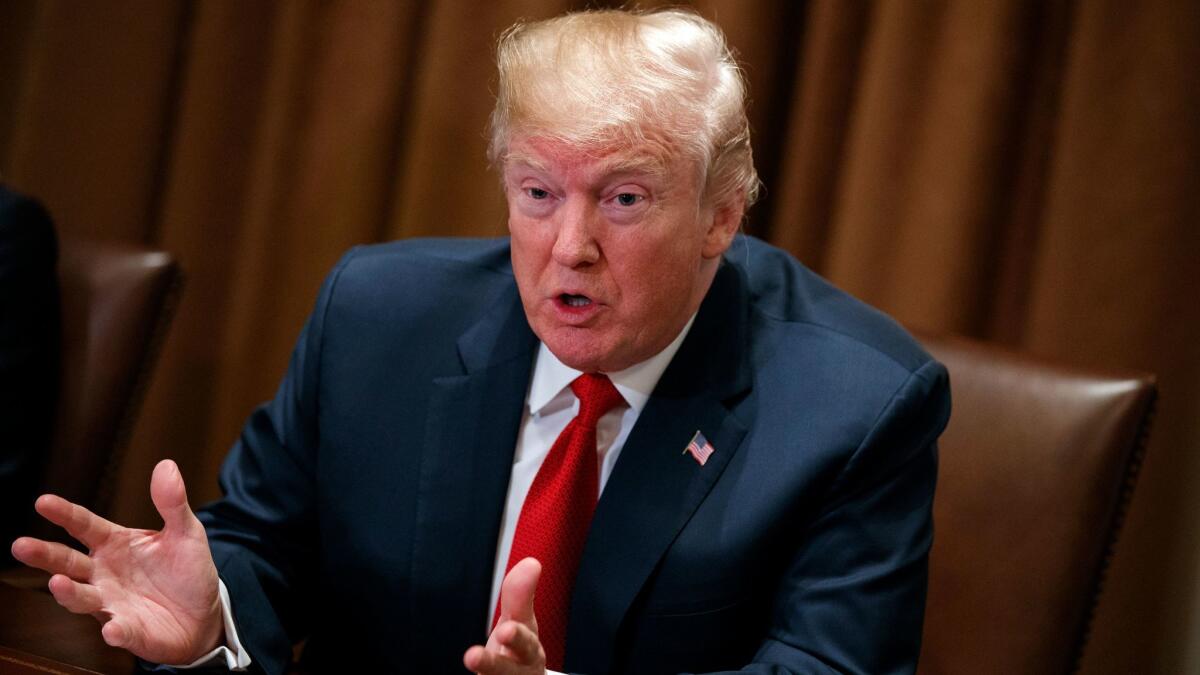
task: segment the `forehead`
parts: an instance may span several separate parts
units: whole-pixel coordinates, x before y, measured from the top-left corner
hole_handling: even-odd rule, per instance
[[[546,174],[567,175],[595,178],[620,174],[633,174],[664,178],[685,178],[687,164],[659,144],[651,142],[633,144],[616,142],[583,146],[553,139],[517,137],[511,141],[503,163],[505,172],[523,168]]]

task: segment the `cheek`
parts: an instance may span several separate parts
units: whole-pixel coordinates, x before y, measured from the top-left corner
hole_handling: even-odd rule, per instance
[[[537,221],[522,217],[518,214],[510,214],[508,226],[515,263],[518,256],[523,260],[531,262],[540,256],[545,247],[543,242],[545,238],[543,230],[538,228]]]
[[[674,319],[692,303],[701,275],[702,260],[696,241],[687,239],[676,229],[672,235],[649,242],[644,240],[631,242],[620,270],[622,277],[622,292],[636,310],[636,320],[645,325]]]
[[[675,304],[682,301],[690,278],[688,263],[665,254],[655,255],[632,255],[625,258],[613,271],[613,275],[618,281],[622,294],[641,321],[650,321],[668,314]]]
[[[546,237],[532,224],[517,218],[510,218],[509,225],[512,269],[518,285],[518,289],[524,301],[531,302],[539,295],[539,290],[551,265],[552,242],[546,243]]]

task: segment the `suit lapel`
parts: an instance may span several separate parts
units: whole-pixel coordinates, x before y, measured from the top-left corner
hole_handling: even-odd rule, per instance
[[[740,445],[747,428],[728,411],[727,403],[750,388],[748,344],[746,338],[749,305],[743,279],[733,266],[722,265],[691,330],[635,424],[598,503],[573,592],[568,628],[566,668],[575,672],[587,664],[588,671],[607,672],[611,667],[619,627],[632,602],[669,546],[712,487]],[[682,451],[698,429],[716,449],[703,467]]]
[[[484,641],[497,536],[512,466],[512,459],[537,340],[526,322],[514,285],[495,305],[495,309],[462,336],[458,343],[461,369],[432,382],[420,477],[416,525],[413,544],[413,589],[413,627],[417,630],[416,643],[423,647],[417,652],[430,660],[415,672],[435,672],[459,660],[467,647]]]

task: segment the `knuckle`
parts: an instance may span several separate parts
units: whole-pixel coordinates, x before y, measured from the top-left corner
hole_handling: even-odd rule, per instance
[[[71,609],[75,599],[70,587],[65,584],[59,584],[56,586],[51,586],[51,592],[57,602],[66,608]]]

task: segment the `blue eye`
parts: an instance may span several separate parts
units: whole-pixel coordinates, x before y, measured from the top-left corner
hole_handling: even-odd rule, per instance
[[[642,196],[631,193],[621,193],[616,196],[617,203],[622,206],[632,206],[639,202],[642,198]]]
[[[525,190],[528,195],[532,198],[536,200],[541,200],[546,198],[550,195],[546,190],[539,188],[533,187],[535,188],[526,188]]]

